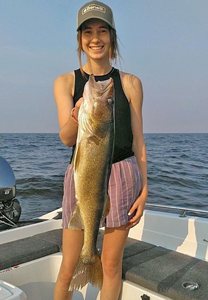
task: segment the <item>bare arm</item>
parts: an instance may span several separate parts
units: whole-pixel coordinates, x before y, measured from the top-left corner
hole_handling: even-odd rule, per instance
[[[139,79],[135,76],[127,74],[125,82],[125,91],[130,102],[131,120],[133,136],[133,150],[138,164],[142,174],[142,189],[140,195],[137,199],[133,205],[130,210],[130,214],[136,213],[134,217],[130,219],[127,229],[128,228],[135,226],[139,221],[143,213],[144,208],[146,200],[148,195],[147,176],[147,161],[146,148],[144,139],[143,134],[142,107],[143,101],[143,94],[142,85]]]
[[[78,124],[75,122],[71,116],[71,111],[74,105],[73,104],[73,96],[74,90],[73,92],[74,86],[74,73],[72,72],[58,77],[55,81],[54,86],[54,97],[56,102],[58,113],[59,126],[60,126],[59,136],[62,142],[69,147],[73,146],[76,142]],[[77,117],[78,115],[78,110],[80,105],[80,101],[79,100],[76,104],[74,115]]]

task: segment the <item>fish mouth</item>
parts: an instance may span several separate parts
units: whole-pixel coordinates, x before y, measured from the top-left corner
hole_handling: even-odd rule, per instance
[[[106,99],[112,98],[113,94],[113,89],[114,83],[112,78],[110,78],[109,81],[108,87],[107,85],[105,89],[103,92],[102,96],[108,98]]]
[[[101,94],[102,92],[102,97],[103,97],[107,96],[105,95],[108,94],[108,97],[112,96],[113,92],[113,80],[114,79],[110,78],[104,82],[106,83],[104,84],[102,84],[102,82],[97,83],[99,84],[99,90]]]
[[[114,86],[113,80],[114,79],[110,78],[104,81],[100,81],[96,82],[94,76],[95,75],[90,75],[89,82],[90,80],[90,83],[95,90],[98,95],[102,97],[102,99],[108,98],[113,96],[113,84]]]

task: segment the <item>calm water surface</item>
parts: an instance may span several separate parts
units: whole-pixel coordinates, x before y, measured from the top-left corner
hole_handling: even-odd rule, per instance
[[[151,203],[185,206],[193,208],[208,210],[208,134],[145,134],[145,140],[147,149],[148,161],[148,175],[149,193],[148,202]],[[15,174],[17,191],[17,199],[21,202],[22,210],[21,220],[25,220],[42,215],[61,206],[63,190],[63,184],[64,174],[70,159],[71,149],[63,145],[59,139],[58,134],[0,134],[0,155],[4,157],[11,165]]]

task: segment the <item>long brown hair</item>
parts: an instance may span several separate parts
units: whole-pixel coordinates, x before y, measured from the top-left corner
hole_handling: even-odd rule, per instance
[[[115,30],[109,26],[109,28],[111,44],[109,55],[109,58],[116,63],[117,61],[118,56],[121,57],[120,55],[119,48],[117,40],[117,35],[116,30]],[[77,47],[77,49],[79,61],[80,69],[83,75],[84,73],[82,65],[81,57],[84,52],[82,48],[82,25],[77,34],[78,49]]]

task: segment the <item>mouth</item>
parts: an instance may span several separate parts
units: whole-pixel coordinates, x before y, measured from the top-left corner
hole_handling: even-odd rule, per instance
[[[102,50],[104,47],[105,46],[89,46],[90,49],[96,51]]]

